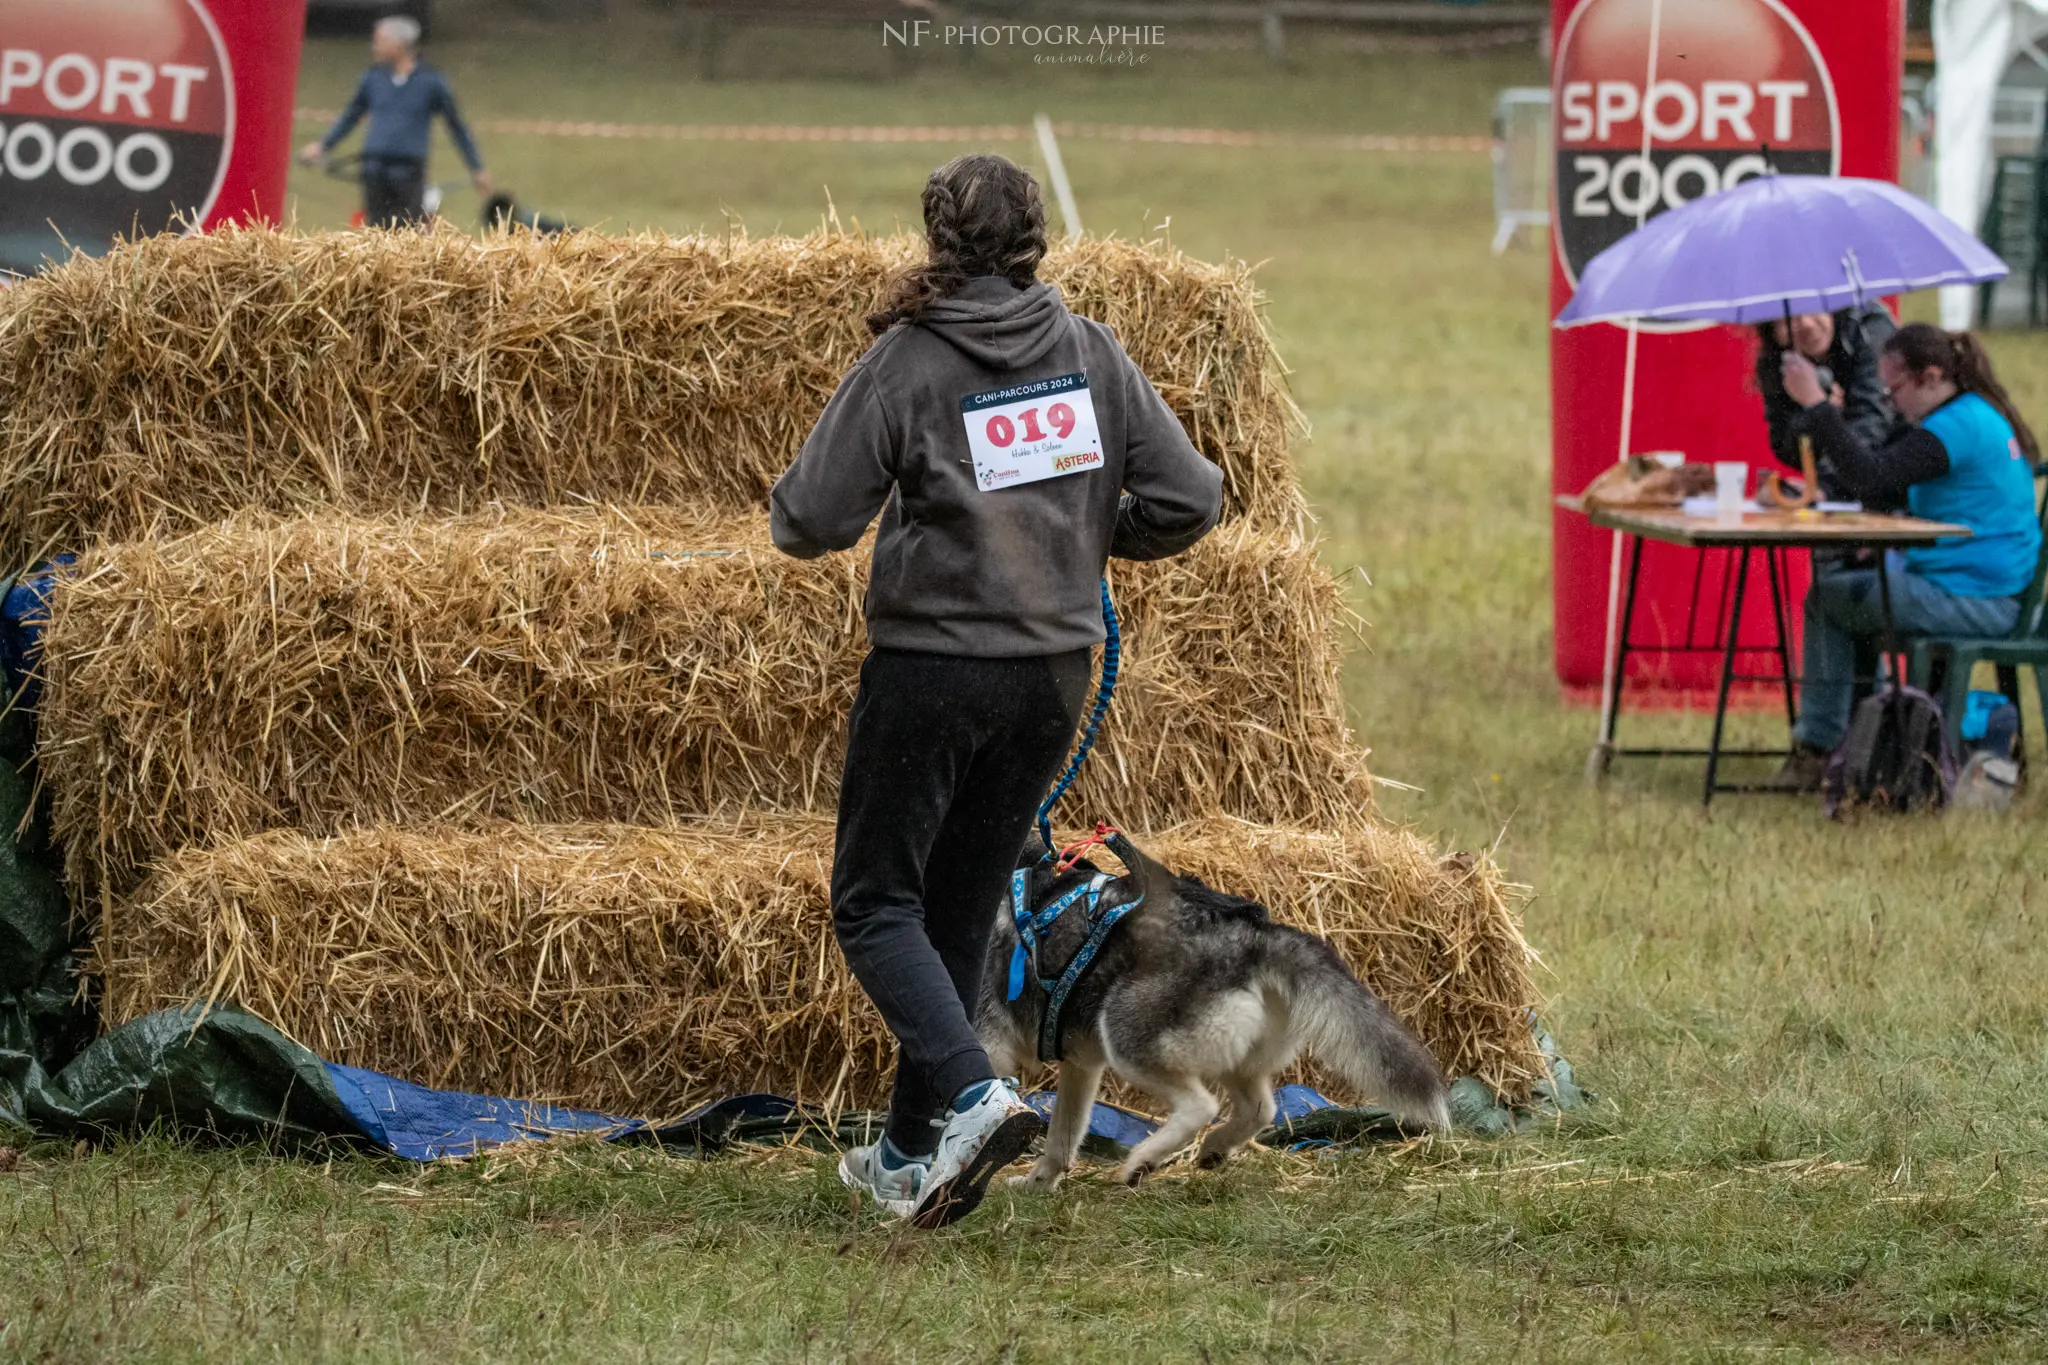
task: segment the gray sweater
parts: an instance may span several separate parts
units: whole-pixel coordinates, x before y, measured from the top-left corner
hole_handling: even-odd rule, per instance
[[[449,84],[437,69],[418,63],[402,82],[381,64],[365,71],[351,100],[322,140],[322,147],[331,151],[367,113],[370,123],[361,148],[363,161],[405,160],[427,162],[432,118],[438,113],[444,120],[463,160],[473,173],[481,169],[483,162],[471,132],[459,113]]]
[[[1154,560],[1185,550],[1212,527],[1220,510],[1221,470],[1195,450],[1178,421],[1105,325],[1069,314],[1055,288],[1040,282],[1020,290],[1002,278],[973,279],[958,294],[931,307],[919,322],[890,329],[848,372],[800,452],[771,493],[771,531],[780,550],[804,558],[855,545],[878,511],[883,513],[865,606],[870,642],[879,646],[976,657],[1040,656],[1086,647],[1103,641],[1098,585],[1108,557]],[[1075,374],[1084,375],[1100,433],[1100,463],[1073,473],[984,490],[970,448],[964,403],[976,397]]]

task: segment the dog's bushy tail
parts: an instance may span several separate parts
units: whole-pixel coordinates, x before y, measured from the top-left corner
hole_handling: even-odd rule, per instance
[[[1405,1126],[1449,1130],[1450,1122],[1446,1081],[1433,1056],[1372,992],[1361,983],[1331,947],[1316,937],[1290,931],[1288,948],[1283,954],[1293,1031],[1299,1044],[1350,1084],[1393,1113]]]

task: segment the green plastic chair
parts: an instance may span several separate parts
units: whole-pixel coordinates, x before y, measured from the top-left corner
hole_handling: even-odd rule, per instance
[[[2022,609],[2014,630],[2004,638],[1921,636],[1909,642],[1910,660],[1909,675],[1916,686],[1927,687],[1937,657],[1946,656],[1948,666],[1940,702],[1949,739],[1956,752],[1961,753],[1960,725],[1975,664],[1989,662],[2002,670],[2031,667],[2044,718],[2048,718],[2048,600],[2044,600],[2044,590],[2048,590],[2048,497],[2040,498],[2044,545],[2030,583],[2021,599]],[[2024,753],[2024,737],[2017,747]]]
[[[2004,156],[1995,159],[1992,190],[1980,220],[1979,237],[2006,261],[2011,271],[2004,282],[2013,286],[2025,280],[2028,326],[2041,325],[2044,299],[2048,299],[2048,137],[2039,154],[2032,156]],[[1978,317],[1989,324],[1999,281],[1978,286]]]

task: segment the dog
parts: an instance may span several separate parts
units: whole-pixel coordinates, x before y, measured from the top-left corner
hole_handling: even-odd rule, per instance
[[[1110,1071],[1167,1105],[1168,1117],[1122,1164],[1121,1179],[1134,1186],[1180,1151],[1222,1113],[1216,1090],[1227,1096],[1231,1112],[1203,1138],[1196,1162],[1204,1170],[1220,1166],[1274,1121],[1274,1078],[1304,1049],[1392,1112],[1404,1127],[1442,1131],[1450,1126],[1446,1083],[1434,1058],[1321,938],[1272,921],[1264,906],[1172,874],[1117,835],[1110,845],[1129,873],[1101,888],[1101,912],[1137,901],[1109,933],[1092,964],[1073,986],[1057,1021],[1060,1085],[1043,1152],[1030,1172],[1011,1180],[1023,1190],[1053,1189],[1075,1162],[1105,1071]],[[1027,962],[1017,999],[1007,998],[1020,939],[1008,900],[1000,909],[977,1010],[976,1030],[999,1074],[1022,1075],[1039,1069],[1039,1037],[1050,994]],[[1089,917],[1079,905],[1056,919],[1040,944],[1041,969],[1055,978],[1089,935]],[[1032,911],[1091,878],[1097,869],[1085,862],[1053,878],[1048,863],[1029,876]],[[1040,865],[1034,848],[1019,867]]]

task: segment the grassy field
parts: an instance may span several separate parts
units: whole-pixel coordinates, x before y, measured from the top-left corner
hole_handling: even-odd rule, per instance
[[[589,1147],[426,1169],[355,1157],[322,1164],[143,1143],[97,1154],[37,1145],[0,1182],[0,1358],[61,1360],[1099,1359],[2038,1359],[2048,1354],[2048,872],[2038,796],[2012,819],[1826,822],[1813,804],[1737,797],[1702,813],[1693,766],[1635,766],[1598,791],[1580,778],[1592,717],[1559,705],[1550,672],[1544,258],[1527,249],[1492,258],[1486,158],[1074,143],[1065,152],[1089,226],[1264,261],[1275,330],[1315,433],[1299,455],[1305,480],[1370,631],[1349,669],[1350,696],[1377,770],[1423,789],[1387,792],[1386,810],[1460,847],[1488,846],[1535,893],[1527,913],[1558,1038],[1600,1100],[1567,1122],[1496,1143],[1460,1140],[1324,1158],[1265,1153],[1222,1175],[1168,1175],[1136,1195],[1089,1173],[1052,1198],[1010,1198],[937,1237],[902,1237],[850,1207],[824,1159],[791,1152],[699,1163]],[[1313,56],[1278,74],[1247,53],[1167,51],[1145,70],[1046,74],[1007,54],[889,86],[828,45],[742,51],[748,70],[803,69],[807,79],[699,84],[661,33],[467,37],[456,23],[441,54],[475,116],[858,123],[1023,121],[1041,107],[1068,119],[1340,131],[1483,132],[1492,90],[1543,79],[1529,54]],[[874,228],[913,218],[922,173],[951,148],[605,142],[491,137],[499,177],[541,207],[616,226],[806,229],[827,207]],[[1995,353],[2028,406],[2048,415],[2048,346],[2000,336]],[[353,42],[309,51],[300,102],[337,106],[360,56]],[[347,188],[308,176],[294,182],[307,226],[344,218]]]

